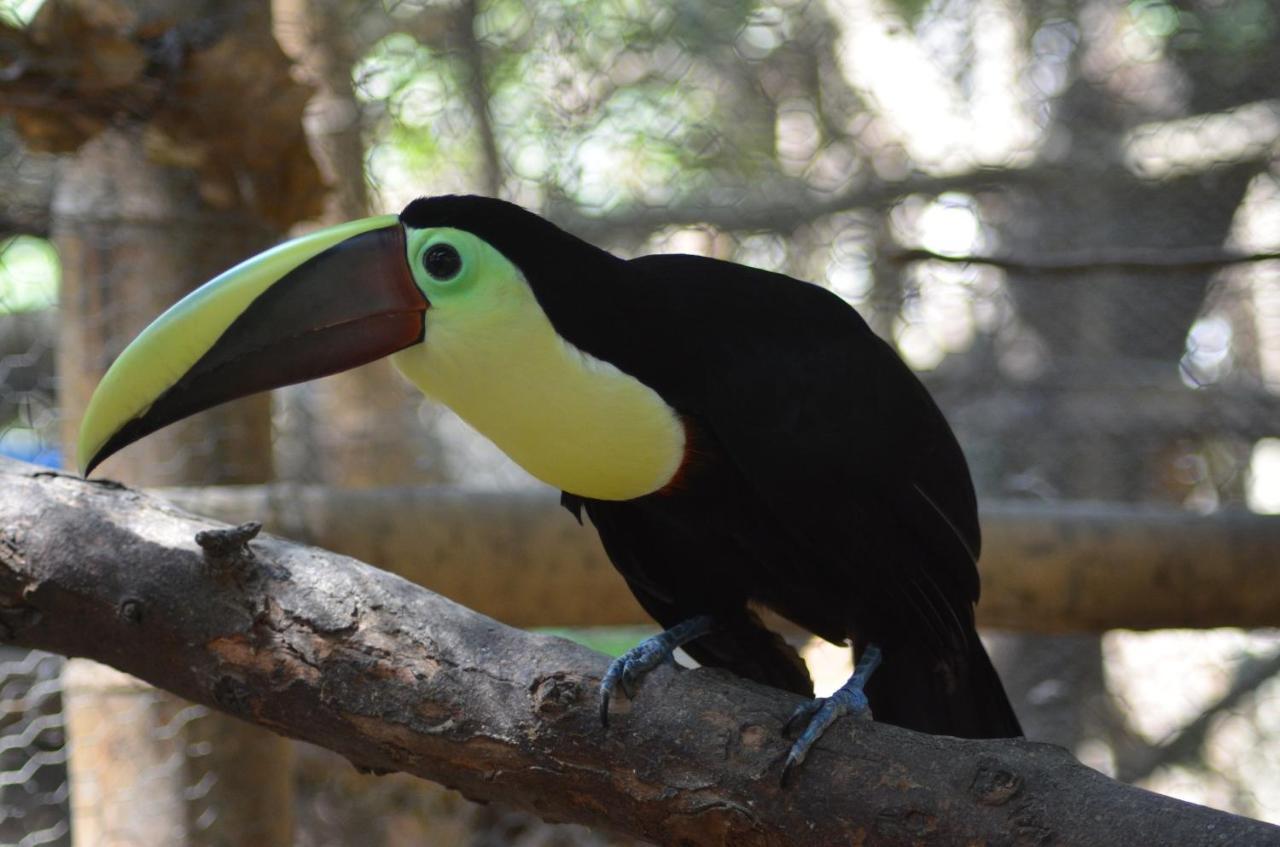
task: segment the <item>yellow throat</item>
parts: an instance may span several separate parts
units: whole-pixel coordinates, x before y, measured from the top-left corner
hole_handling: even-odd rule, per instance
[[[473,279],[429,289],[425,341],[393,355],[395,366],[425,393],[448,406],[534,476],[551,485],[577,495],[604,500],[627,500],[657,491],[672,479],[684,458],[685,432],[679,417],[655,391],[619,369],[576,348],[558,335],[519,270],[486,242],[460,230],[442,228],[418,232],[417,244],[446,239],[465,253]]]

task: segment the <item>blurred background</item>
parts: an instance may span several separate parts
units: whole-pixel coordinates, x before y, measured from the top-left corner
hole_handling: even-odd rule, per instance
[[[279,239],[320,225],[399,208],[417,195],[468,191],[507,197],[620,254],[696,252],[781,271],[829,286],[858,309],[924,378],[961,436],[983,501],[1149,505],[1201,515],[1280,512],[1280,7],[1270,0],[472,0],[457,2],[342,0],[0,0],[0,453],[59,468],[89,392],[120,347],[183,291]],[[577,827],[551,826],[402,776],[366,777],[324,751],[271,738],[105,670],[6,647],[0,655],[0,842],[9,844],[586,845],[626,842]],[[987,635],[1030,737],[1066,745],[1095,769],[1191,800],[1280,823],[1280,637],[1269,631],[1222,630]],[[124,452],[102,475],[151,486],[284,483],[314,491],[436,485],[511,492],[537,485],[448,412],[421,400],[383,364],[207,413]],[[814,643],[807,652],[826,691],[848,674],[847,651]],[[627,648],[646,630],[564,632],[608,651]]]

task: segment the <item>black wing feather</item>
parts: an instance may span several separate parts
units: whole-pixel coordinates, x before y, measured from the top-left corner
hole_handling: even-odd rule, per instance
[[[1017,734],[1017,723],[973,627],[981,540],[975,498],[967,464],[950,428],[918,378],[854,311],[827,290],[779,275],[695,256],[655,256],[629,261],[630,272],[616,286],[537,287],[534,292],[563,337],[655,388],[712,445],[711,472],[688,469],[688,492],[664,492],[618,505],[584,501],[613,560],[651,613],[665,626],[704,612],[726,617],[758,601],[828,638],[852,637],[859,646],[874,641],[885,651],[885,663],[868,688],[873,711],[914,729],[974,736]],[[760,680],[786,678],[798,682],[795,653],[752,623],[740,640],[749,650],[695,643],[692,654]],[[750,656],[762,650],[767,671],[752,670]],[[705,479],[717,478],[713,496],[703,490]]]

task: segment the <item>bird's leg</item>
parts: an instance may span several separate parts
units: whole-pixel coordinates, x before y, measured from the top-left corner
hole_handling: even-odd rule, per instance
[[[601,683],[600,719],[603,725],[608,726],[608,713],[610,700],[616,688],[620,685],[629,700],[634,697],[635,687],[642,676],[665,661],[673,660],[674,649],[711,632],[714,627],[712,615],[701,615],[689,619],[655,636],[646,639],[614,660],[609,667]]]
[[[863,689],[867,681],[882,659],[881,650],[875,645],[869,644],[862,653],[849,680],[828,698],[817,698],[802,704],[795,710],[784,726],[783,733],[788,735],[791,729],[802,721],[808,721],[805,729],[791,747],[784,765],[782,778],[785,782],[790,769],[802,763],[813,745],[839,716],[851,713],[858,717],[870,719],[871,715],[869,704]]]

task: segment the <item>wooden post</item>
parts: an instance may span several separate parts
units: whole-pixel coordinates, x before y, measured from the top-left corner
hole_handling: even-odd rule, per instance
[[[530,627],[652,625],[606,557],[592,526],[579,526],[559,504],[557,493],[549,488],[502,492],[470,490],[459,486],[400,487],[355,491],[315,486],[274,485],[169,489],[157,492],[184,509],[233,524],[259,519],[269,532],[368,561],[510,625]],[[1183,510],[1098,502],[1056,503],[997,501],[983,507],[983,595],[977,610],[980,626],[1041,634],[1093,633],[1116,629],[1206,628],[1228,626],[1263,628],[1280,626],[1280,582],[1274,579],[1274,564],[1280,557],[1280,517],[1238,511],[1196,516]]]
[[[286,740],[238,720],[204,710],[194,716],[190,703],[77,660],[68,665],[65,705],[69,725],[74,844],[86,846],[162,845],[286,847],[292,840],[292,748]],[[89,394],[114,356],[146,323],[187,290],[275,240],[279,235],[236,208],[218,212],[202,202],[193,171],[156,165],[146,158],[141,137],[127,130],[110,130],[85,144],[64,171],[53,202],[53,238],[63,262],[62,315],[59,349],[65,443],[71,445]],[[104,465],[100,476],[153,484],[188,482],[264,482],[272,477],[269,397],[260,396],[198,416],[125,451]]]

